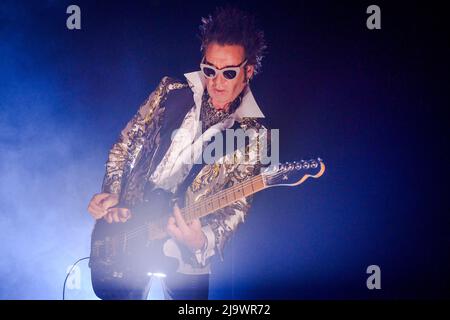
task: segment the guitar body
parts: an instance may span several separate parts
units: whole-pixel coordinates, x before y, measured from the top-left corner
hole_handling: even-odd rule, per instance
[[[91,238],[91,248],[90,263],[92,284],[96,295],[102,299],[139,299],[146,293],[150,280],[149,273],[167,273],[176,270],[178,263],[176,259],[166,257],[163,252],[163,245],[168,237],[164,231],[165,226],[172,209],[172,194],[160,189],[156,189],[147,197],[147,201],[138,207],[131,210],[133,216],[124,223],[109,223],[102,219],[97,220]]]

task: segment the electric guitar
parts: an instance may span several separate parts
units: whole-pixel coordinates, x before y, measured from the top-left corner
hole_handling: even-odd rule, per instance
[[[165,230],[168,219],[173,210],[172,194],[162,189],[155,189],[145,196],[146,201],[138,207],[132,209],[132,217],[124,223],[107,223],[104,218],[97,220],[92,233],[90,258],[91,278],[93,288],[97,296],[102,299],[121,299],[137,292],[143,292],[148,284],[150,274],[177,270],[178,260],[165,255],[163,251],[163,245],[169,237]],[[281,164],[269,167],[259,174],[216,193],[199,199],[180,209],[183,216],[187,223],[195,219],[206,216],[240,199],[251,195],[268,188],[280,186],[298,186],[309,178],[318,178],[323,175],[326,168],[321,158]]]

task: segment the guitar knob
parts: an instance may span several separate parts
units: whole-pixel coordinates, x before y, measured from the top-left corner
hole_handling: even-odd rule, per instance
[[[304,162],[303,167],[304,169],[308,169],[310,166],[311,165],[307,162]]]
[[[300,163],[295,163],[295,168],[296,170],[300,170],[301,168],[302,167]]]

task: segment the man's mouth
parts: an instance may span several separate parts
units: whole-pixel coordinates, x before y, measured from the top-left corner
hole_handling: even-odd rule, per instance
[[[222,90],[214,89],[214,92],[218,94],[222,94],[225,93],[225,90]]]

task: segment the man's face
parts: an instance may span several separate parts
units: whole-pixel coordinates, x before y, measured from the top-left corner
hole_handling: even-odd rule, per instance
[[[209,94],[212,100],[212,103],[216,109],[226,109],[231,102],[239,95],[246,85],[245,71],[248,78],[253,75],[254,67],[250,65],[246,65],[242,67],[241,66],[239,74],[234,79],[230,80],[224,78],[223,74],[219,73],[214,79],[206,78],[206,86]],[[245,51],[242,45],[220,45],[216,43],[212,43],[208,45],[205,54],[205,59],[204,63],[211,65],[219,69],[227,67],[240,65],[245,59]]]

